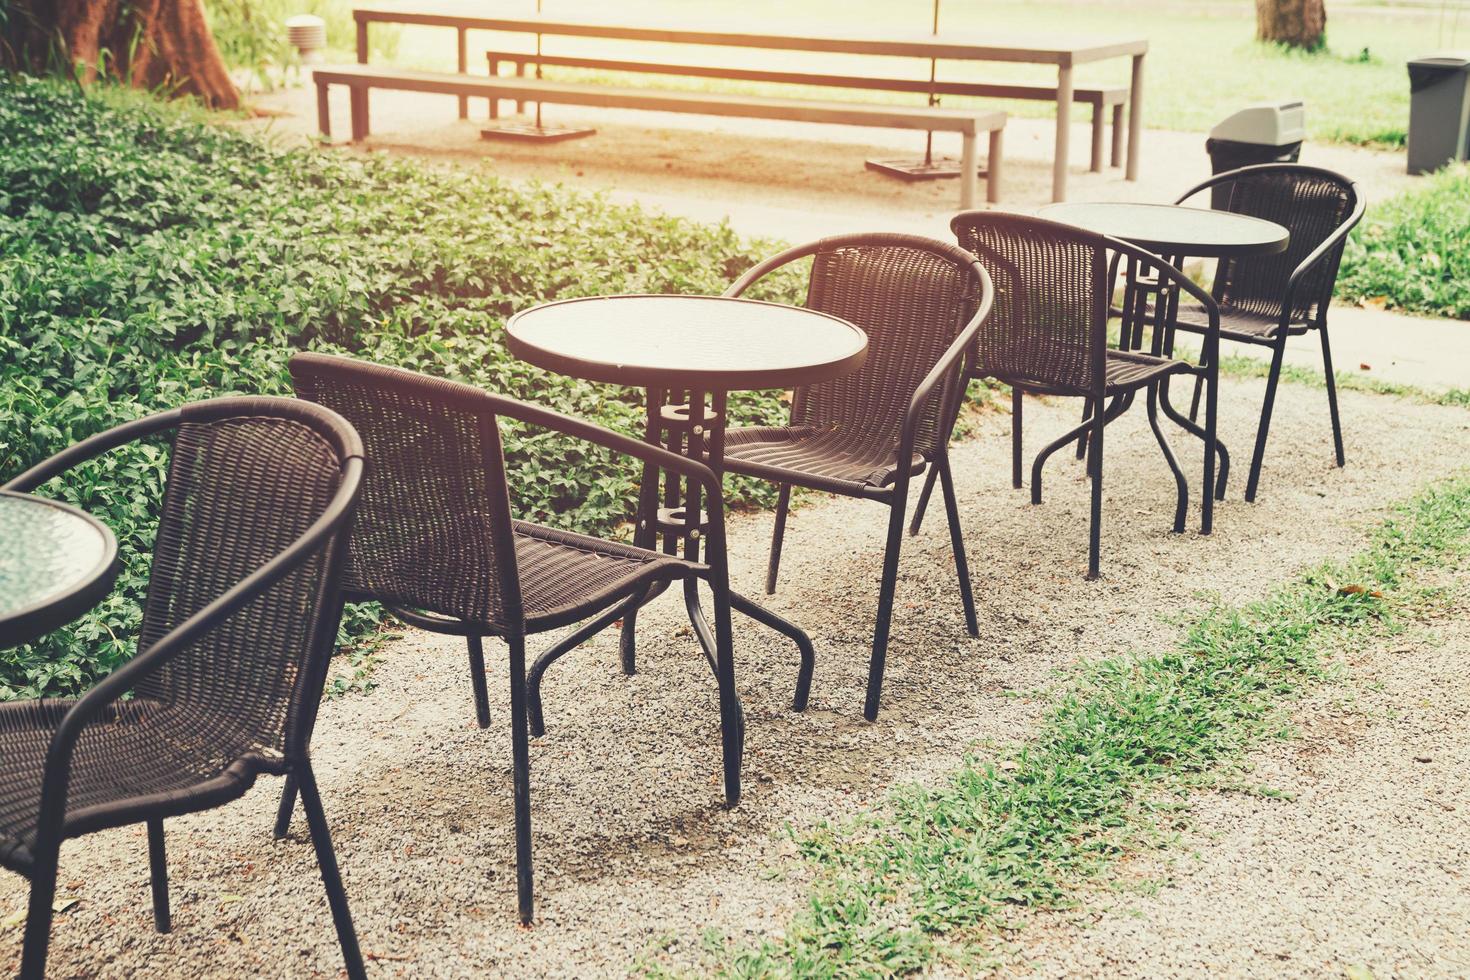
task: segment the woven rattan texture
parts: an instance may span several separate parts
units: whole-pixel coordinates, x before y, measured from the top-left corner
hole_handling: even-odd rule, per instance
[[[1227,190],[1224,209],[1275,222],[1288,228],[1291,237],[1287,251],[1276,255],[1221,260],[1217,270],[1214,293],[1223,313],[1238,312],[1277,320],[1281,317],[1288,279],[1295,268],[1351,215],[1356,196],[1350,182],[1325,172],[1288,168],[1246,173],[1221,185]],[[1308,272],[1294,294],[1291,318],[1298,321],[1309,320],[1330,300],[1343,248],[1340,241],[1330,255]]]
[[[726,458],[730,468],[775,477],[775,469],[800,472],[816,487],[841,491],[888,485],[898,473],[897,444],[912,394],[975,313],[978,287],[970,266],[948,256],[909,245],[885,242],[847,245],[815,254],[810,274],[806,306],[853,322],[868,334],[868,354],[862,369],[848,376],[810,386],[796,395],[791,426],[731,430],[726,437]],[[916,434],[912,472],[934,457],[953,420],[956,382],[947,382],[929,401]]]
[[[290,736],[286,726],[318,619],[317,599],[323,559],[318,552],[136,685],[134,700],[118,703],[82,731],[74,752],[67,803],[67,836],[128,821],[206,794],[243,792],[257,770],[278,768]],[[341,462],[334,450],[309,426],[285,418],[251,417],[181,425],[174,442],[139,644],[142,651],[294,543],[325,510],[340,484]],[[0,862],[24,871],[34,838],[46,752],[54,729],[73,702],[47,701],[0,704]]]
[[[502,565],[513,558],[496,554],[495,541],[510,539],[509,503],[498,471],[502,451],[495,416],[455,395],[454,386],[407,372],[375,371],[346,362],[323,364],[298,358],[291,364],[297,395],[336,410],[357,428],[366,449],[366,479],[349,541],[344,589],[352,594],[478,623],[507,627],[510,616]]]
[[[691,567],[673,557],[511,519],[497,416],[488,398],[468,386],[364,362],[302,355],[291,362],[298,395],[336,410],[355,426],[366,448],[367,476],[348,548],[346,589],[350,594],[449,617],[496,635],[552,628],[578,618],[578,614],[655,577],[681,578]],[[513,542],[504,555],[496,541]],[[523,620],[510,612],[520,608]]]
[[[991,315],[979,331],[972,375],[978,377],[994,377],[1066,392],[1090,393],[1094,388],[1097,347],[1106,342],[1105,325],[1106,255],[1095,236],[1024,218],[988,214],[979,216],[961,215],[953,224],[960,246],[976,255],[991,277],[996,294]]]

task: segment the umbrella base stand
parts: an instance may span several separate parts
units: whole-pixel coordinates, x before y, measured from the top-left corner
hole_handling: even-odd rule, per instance
[[[934,157],[927,160],[922,158],[898,159],[870,159],[866,161],[866,168],[909,182],[958,177],[962,173],[960,160],[950,157]],[[979,176],[987,176],[987,170],[982,165],[979,169]]]
[[[576,139],[593,135],[597,132],[595,128],[543,126],[530,123],[508,123],[481,129],[481,138],[487,140],[504,140],[528,143],[551,143]]]

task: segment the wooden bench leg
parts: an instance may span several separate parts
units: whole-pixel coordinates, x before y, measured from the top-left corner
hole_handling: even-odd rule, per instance
[[[459,74],[466,74],[468,70],[467,49],[467,30],[461,26],[457,31],[457,42],[458,70]],[[468,119],[468,96],[460,95],[458,101],[459,119]]]
[[[1003,129],[999,128],[990,131],[987,167],[987,199],[991,204],[1000,202],[1003,147]]]
[[[368,88],[353,85],[350,89],[351,122],[352,142],[360,142],[365,139],[368,134]]]
[[[1091,125],[1091,143],[1090,172],[1098,173],[1104,169],[1104,149],[1106,116],[1103,104],[1099,101],[1093,105]]]
[[[973,131],[963,133],[961,164],[961,184],[960,209],[967,210],[974,207],[978,180],[978,163],[976,150],[977,134]]]
[[[499,99],[492,96],[489,100],[489,119],[494,120],[499,118]],[[488,61],[488,68],[489,76],[493,78],[498,77],[500,73],[498,59],[490,58]]]
[[[1120,103],[1112,107],[1112,139],[1111,164],[1114,168],[1123,166],[1124,139],[1125,135],[1124,124],[1124,104]]]
[[[317,81],[316,86],[317,108],[319,131],[323,139],[330,139],[331,134],[330,127],[329,85],[322,81]]]

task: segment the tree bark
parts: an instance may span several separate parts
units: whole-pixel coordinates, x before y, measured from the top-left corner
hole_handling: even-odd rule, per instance
[[[1290,46],[1311,50],[1319,49],[1324,44],[1326,13],[1323,0],[1256,0],[1257,26],[1257,40],[1282,43]]]
[[[196,96],[213,108],[233,108],[239,105],[239,94],[228,74],[203,13],[201,0],[11,0],[0,59],[12,67],[33,71],[75,71],[84,82],[94,81],[99,75],[124,81],[137,87]]]

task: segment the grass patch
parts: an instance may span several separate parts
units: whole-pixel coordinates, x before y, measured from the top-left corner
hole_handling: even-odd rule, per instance
[[[1339,391],[1355,391],[1400,398],[1424,404],[1470,408],[1470,389],[1454,388],[1441,391],[1432,391],[1418,386],[1385,380],[1349,371],[1334,371],[1334,378]],[[1223,355],[1220,364],[1221,376],[1250,379],[1265,379],[1269,377],[1270,365],[1268,361],[1244,355]],[[1281,381],[1325,389],[1325,376],[1322,371],[1294,364],[1282,363]]]
[[[1362,225],[1347,243],[1336,295],[1350,301],[1367,301],[1409,311],[1470,320],[1470,173],[1470,164],[1448,166],[1414,189],[1374,206]]]
[[[980,965],[1001,934],[1019,925],[1018,909],[1063,909],[1076,903],[1076,886],[1106,874],[1123,854],[1159,840],[1189,788],[1212,782],[1254,745],[1289,731],[1289,710],[1303,690],[1325,676],[1328,652],[1366,640],[1426,599],[1415,573],[1466,555],[1470,526],[1470,476],[1436,486],[1394,512],[1362,552],[1345,562],[1325,564],[1243,608],[1212,608],[1193,624],[1173,651],[1114,658],[1083,666],[1058,693],[1035,738],[997,761],[974,754],[941,785],[900,788],[882,804],[843,825],[824,824],[795,837],[816,878],[807,901],[780,937],[754,948],[733,949],[715,934],[702,937],[703,971],[728,976],[880,976],[919,973],[939,965],[961,970]],[[657,956],[639,965],[647,973],[661,973]],[[1226,778],[1230,790],[1263,790]]]
[[[482,167],[446,168],[280,147],[203,121],[202,113],[105,86],[85,96],[73,85],[0,77],[0,482],[70,444],[128,419],[197,399],[232,393],[289,393],[286,361],[299,348],[344,351],[468,382],[635,433],[641,432],[641,393],[548,374],[509,357],[499,334],[510,313],[550,298],[625,292],[716,293],[775,246],[743,241],[727,226],[704,226],[556,188],[507,184]],[[100,517],[118,534],[124,567],[117,590],[93,612],[34,646],[0,650],[0,700],[80,692],[132,654],[167,453],[147,444],[74,470],[52,493]],[[638,468],[599,450],[506,425],[506,445],[518,516],[594,532],[612,530],[631,514]],[[741,423],[774,423],[786,414],[777,392],[732,395],[731,414]],[[775,497],[769,485],[739,480],[729,483],[733,503],[764,506]],[[348,619],[361,630],[377,622],[370,609]]]

